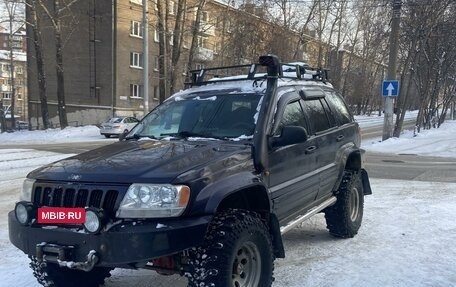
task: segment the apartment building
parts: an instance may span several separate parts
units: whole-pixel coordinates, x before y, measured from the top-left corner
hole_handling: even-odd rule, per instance
[[[14,77],[15,110],[15,119],[25,121],[27,120],[28,105],[27,102],[27,75],[26,71],[27,67],[26,62],[26,54],[21,52],[13,52],[13,59],[14,71],[12,75],[10,56],[10,51],[4,50],[0,50],[0,100],[3,106],[5,113],[5,117],[8,121],[11,117],[11,108],[13,91],[12,76]]]
[[[143,10],[142,0],[119,0],[105,1],[88,0],[72,2],[71,11],[64,12],[65,19],[70,19],[62,27],[66,109],[69,125],[98,124],[113,115],[131,115],[140,118],[144,115],[145,96],[148,99],[149,110],[159,103],[160,95],[159,83],[160,76],[158,63],[160,59],[159,46],[158,12],[156,0],[148,0],[148,68],[148,95],[144,95],[143,76],[144,67],[142,14]],[[260,54],[275,53],[285,60],[293,60],[306,58],[315,59],[307,54],[315,52],[315,41],[308,41],[311,37],[302,41],[302,35],[276,26],[266,20],[262,8],[249,5],[237,9],[216,0],[208,0],[201,11],[200,24],[195,35],[193,28],[196,20],[198,1],[188,0],[185,9],[185,20],[181,30],[182,44],[179,50],[180,59],[177,63],[170,64],[175,18],[178,10],[177,1],[161,1],[162,6],[167,6],[166,37],[168,73],[172,70],[177,76],[175,90],[183,89],[188,70],[213,66],[252,63]],[[41,17],[44,66],[47,82],[46,93],[51,121],[55,126],[58,122],[57,107],[57,79],[55,69],[55,40],[50,21],[47,17]],[[28,81],[30,104],[29,112],[32,126],[40,126],[41,115],[38,88],[36,55],[33,41],[27,41],[27,56],[29,76]],[[193,62],[188,66],[189,54],[194,42]],[[33,38],[31,27],[27,27],[27,36]],[[53,1],[47,1],[51,9]],[[26,17],[30,20],[29,10]],[[37,11],[39,16],[44,11]],[[165,96],[170,96],[167,90]]]

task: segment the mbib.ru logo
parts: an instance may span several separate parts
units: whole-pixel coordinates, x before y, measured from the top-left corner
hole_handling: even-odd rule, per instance
[[[41,224],[83,224],[85,221],[85,208],[61,208],[45,207],[43,208],[38,208],[38,216],[37,221]]]

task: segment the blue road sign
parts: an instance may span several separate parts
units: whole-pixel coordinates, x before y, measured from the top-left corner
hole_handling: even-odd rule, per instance
[[[395,80],[384,80],[382,86],[382,96],[385,97],[397,97],[399,93],[399,81]]]

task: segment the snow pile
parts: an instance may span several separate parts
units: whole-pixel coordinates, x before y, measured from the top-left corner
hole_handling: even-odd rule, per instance
[[[456,121],[452,121],[446,120],[439,129],[423,130],[419,133],[415,133],[412,131],[405,131],[400,138],[391,138],[382,142],[376,140],[368,142],[363,141],[362,148],[370,151],[400,154],[413,154],[427,156],[450,157],[456,157]]]
[[[78,142],[82,142],[104,140],[104,137],[100,133],[99,128],[95,126],[83,126],[79,127],[68,127],[62,130],[60,129],[54,129],[30,131],[24,130],[11,133],[0,133],[0,144],[36,144],[55,143]]]

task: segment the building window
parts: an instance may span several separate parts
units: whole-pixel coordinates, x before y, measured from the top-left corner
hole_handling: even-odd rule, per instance
[[[16,68],[15,66],[15,72],[18,74],[22,74],[23,72],[23,68],[21,66],[17,66]]]
[[[22,101],[22,94],[17,93],[19,94],[16,95],[17,99],[17,100]]]
[[[155,71],[159,71],[159,56],[155,56],[154,59],[154,65],[153,67]]]
[[[155,100],[159,100],[159,88],[158,86],[154,86],[154,90],[153,99]]]
[[[143,66],[143,57],[142,53],[132,52],[130,54],[130,67],[137,68],[142,68]]]
[[[207,46],[207,37],[205,37],[199,36],[198,39],[198,47],[202,48],[206,48]]]
[[[133,3],[138,5],[142,5],[142,0],[130,0],[130,3]]]
[[[231,33],[232,31],[232,25],[230,20],[227,20],[226,23],[226,31],[227,33]]]
[[[174,31],[170,31],[169,36],[169,42],[170,46],[173,46],[173,43]]]
[[[143,35],[141,22],[135,21],[131,21],[131,26],[130,35],[133,36],[141,37],[141,39]]]
[[[158,43],[159,41],[159,33],[157,29],[155,29],[154,32],[154,41]]]
[[[1,70],[5,72],[9,72],[10,70],[10,65],[6,64],[1,64]]]
[[[196,64],[196,70],[200,70],[205,68],[204,65],[205,64]]]
[[[169,13],[170,15],[174,15],[176,11],[177,10],[175,5],[177,4],[173,1],[169,1],[168,8],[169,6]]]
[[[201,21],[206,22],[206,23],[209,22],[209,15],[207,11],[202,11],[201,16]]]
[[[183,40],[183,45],[182,43],[183,48],[188,49],[189,49],[189,45],[190,46],[188,37],[185,37],[184,35]]]
[[[5,99],[11,99],[11,93],[9,92],[3,92],[2,94],[2,98]]]
[[[142,98],[142,85],[134,84],[130,84],[130,98]]]

